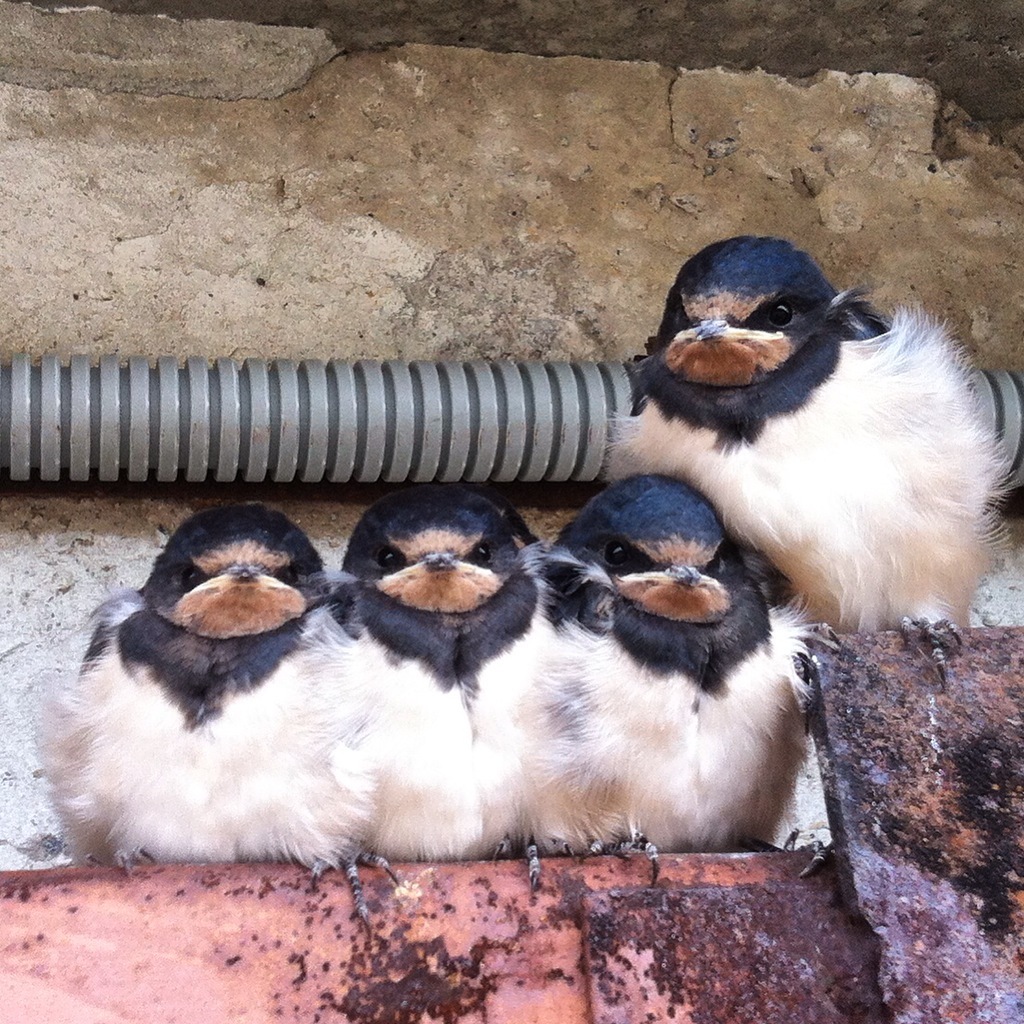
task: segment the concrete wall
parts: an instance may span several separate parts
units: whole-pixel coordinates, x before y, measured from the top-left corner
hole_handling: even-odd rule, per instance
[[[238,25],[161,22],[160,53],[192,55],[181,64],[119,59],[119,48],[139,47],[138,19],[93,15],[44,15],[0,3],[0,16],[28,19],[21,32],[101,17],[109,56],[89,72],[127,89],[133,79],[156,95],[0,85],[0,172],[5,206],[0,293],[0,350],[117,352],[128,354],[624,357],[641,350],[680,262],[710,240],[741,232],[784,234],[798,240],[819,258],[837,285],[868,284],[883,307],[916,301],[949,320],[982,366],[1024,367],[1024,183],[1017,151],[996,146],[928,84],[897,76],[829,73],[799,83],[757,72],[684,71],[655,64],[543,58],[416,45],[339,57],[324,66],[321,34]],[[283,92],[271,99],[226,99],[171,95],[177,70],[182,89],[202,80],[205,97]],[[251,69],[243,58],[250,51],[277,56]]]
[[[99,6],[115,11],[193,18],[225,18],[264,24],[320,27],[328,32],[338,48],[349,52],[409,42],[476,47],[490,50],[556,56],[572,54],[619,60],[649,60],[671,66],[706,68],[722,64],[742,71],[759,67],[781,75],[806,76],[826,67],[849,72],[886,71],[927,78],[977,117],[991,120],[1024,118],[1024,10],[1016,0],[997,0],[983,4],[917,0],[895,4],[860,0],[821,3],[814,0],[699,0],[637,3],[626,0],[478,0],[470,4],[438,0],[388,0],[370,5],[354,0],[101,0]],[[67,9],[84,5],[52,0],[43,6]]]

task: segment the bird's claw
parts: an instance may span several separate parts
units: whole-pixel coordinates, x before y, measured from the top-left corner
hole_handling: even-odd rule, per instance
[[[812,688],[817,685],[819,678],[819,674],[818,661],[814,656],[803,653],[799,653],[794,656],[794,661],[797,675],[805,685]]]
[[[650,860],[652,874],[651,881],[652,886],[657,882],[660,871],[659,851],[656,845],[650,842],[642,832],[632,829],[629,838],[611,842],[605,842],[596,840],[590,844],[589,852],[593,854],[611,854],[623,859],[628,859],[632,853],[642,853]]]
[[[930,655],[943,686],[948,682],[948,661],[950,656],[961,648],[963,643],[963,636],[958,626],[947,619],[933,619],[904,617],[901,622],[900,631],[908,644],[916,640],[928,646]]]
[[[834,843],[817,840],[808,847],[802,848],[812,850],[812,858],[800,873],[798,877],[802,879],[811,877],[819,872],[822,868],[834,854]]]
[[[539,886],[541,874],[541,862],[537,845],[533,837],[530,837],[525,846],[525,855],[531,891],[536,892]]]
[[[385,872],[396,887],[402,884],[401,879],[393,869],[387,859],[380,855],[372,853],[363,852],[358,855],[357,859],[357,863],[365,866],[375,867]]]
[[[384,871],[396,887],[401,885],[401,880],[392,868],[386,858],[374,853],[361,852],[355,855],[341,859],[338,865],[343,870],[351,891],[356,911],[364,927],[370,931],[370,914],[365,898],[363,886],[359,874],[359,866],[374,867]],[[315,889],[324,872],[337,866],[330,861],[322,858],[316,858],[310,869],[311,886]]]
[[[826,622],[822,621],[811,625],[809,631],[809,639],[814,642],[833,651],[838,651],[840,647],[840,643],[839,636],[833,627]]]
[[[504,859],[508,859],[512,855],[513,847],[512,841],[510,836],[506,835],[497,845],[492,856],[493,861]]]
[[[155,863],[155,858],[142,847],[138,846],[130,850],[119,850],[115,852],[114,857],[115,864],[123,870],[126,875],[131,875],[135,867],[144,862]]]

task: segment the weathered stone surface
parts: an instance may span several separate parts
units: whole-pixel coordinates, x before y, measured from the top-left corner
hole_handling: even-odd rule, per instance
[[[681,71],[672,88],[673,138],[706,177],[694,197],[695,240],[703,242],[741,231],[787,235],[799,242],[824,264],[836,286],[866,285],[882,309],[911,302],[948,319],[981,366],[1015,368],[1024,366],[1021,325],[1008,307],[1024,302],[1024,285],[1020,272],[1024,250],[1015,240],[1024,224],[1024,163],[1014,151],[997,147],[952,104],[943,105],[929,84],[895,75],[847,75],[827,71],[808,81],[793,82],[756,72],[740,76],[710,71]]]
[[[166,17],[123,18],[94,8],[47,13],[25,4],[0,2],[0,81],[44,89],[71,87],[152,95],[170,93],[227,100],[279,96],[306,83],[313,72],[338,52],[322,29],[273,28],[234,22],[176,21]]]
[[[614,59],[651,60],[670,65],[704,68],[725,64],[738,69],[761,67],[779,75],[806,76],[828,67],[850,72],[883,71],[926,77],[979,118],[1019,118],[1024,114],[1024,12],[1016,0],[996,0],[983,4],[958,4],[935,0],[881,4],[874,0],[849,0],[825,5],[814,0],[782,0],[753,4],[745,0],[700,0],[696,2],[633,3],[613,0],[478,0],[469,6],[444,0],[397,0],[369,5],[359,0],[100,0],[101,7],[134,13],[161,12],[183,17],[224,17],[272,24],[324,26],[345,49],[353,50],[405,42],[472,46],[492,50],[552,55],[575,54]],[[63,6],[67,0],[48,0],[48,6]]]
[[[939,99],[927,85],[895,76],[827,74],[800,85],[762,73],[674,72],[659,66],[412,46],[334,60],[301,89],[279,99],[234,101],[0,87],[0,181],[4,199],[0,353],[92,351],[184,355],[617,358],[636,353],[659,320],[663,296],[682,259],[716,238],[742,232],[786,234],[817,255],[837,285],[872,284],[883,308],[910,299],[949,319],[983,366],[1024,367],[1024,183],[1015,151],[997,148],[949,107],[938,153],[930,142]]]

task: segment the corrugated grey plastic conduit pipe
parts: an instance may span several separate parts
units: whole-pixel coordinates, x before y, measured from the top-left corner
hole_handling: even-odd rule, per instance
[[[599,476],[612,417],[629,414],[631,404],[630,365],[621,363],[319,361],[202,359],[136,358],[73,356],[66,365],[49,355],[36,362],[22,353],[0,367],[0,469],[12,480],[143,480],[319,482],[371,481],[592,481]],[[1012,487],[1024,483],[1024,377],[1002,371],[975,371],[975,381],[986,412],[1012,460]]]

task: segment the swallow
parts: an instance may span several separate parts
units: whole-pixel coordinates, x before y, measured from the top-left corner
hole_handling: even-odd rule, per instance
[[[355,608],[361,631],[350,664],[373,712],[364,746],[374,766],[375,796],[367,849],[390,860],[472,859],[491,856],[510,842],[520,844],[525,735],[519,714],[548,631],[534,554],[537,540],[512,506],[493,490],[476,486],[427,484],[389,494],[370,507],[355,527],[346,550],[342,569],[356,579]]]
[[[356,751],[360,726],[340,684],[317,678],[304,663],[308,646],[337,632],[336,615],[319,606],[327,591],[321,558],[305,534],[284,515],[256,503],[206,509],[185,520],[169,539],[141,590],[115,594],[97,610],[95,630],[78,679],[52,696],[40,742],[55,801],[76,859],[130,866],[140,859],[179,862],[222,862],[244,860],[294,860],[320,872],[326,867],[343,866],[350,878],[360,857],[358,838],[371,809],[372,780]]]
[[[541,851],[549,853],[643,849],[657,866],[657,852],[736,850],[744,840],[771,840],[791,797],[805,749],[804,706],[807,688],[799,672],[808,630],[794,610],[769,607],[761,586],[756,556],[732,542],[707,499],[683,482],[656,474],[625,478],[590,500],[559,536],[546,558],[551,620],[557,631],[530,704],[528,824]]]
[[[970,601],[989,559],[995,503],[1005,471],[996,440],[980,414],[962,357],[941,326],[919,311],[900,309],[890,323],[855,290],[837,292],[810,256],[783,239],[742,236],[710,245],[684,264],[668,294],[662,321],[636,376],[636,406],[610,453],[608,473],[612,479],[636,472],[658,472],[681,478],[701,490],[719,511],[729,532],[744,544],[763,552],[781,571],[810,616],[842,632],[922,628],[942,669],[958,625],[967,624]]]

